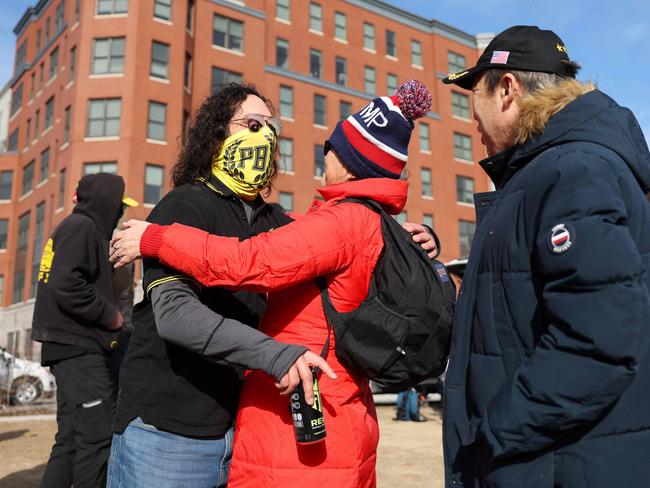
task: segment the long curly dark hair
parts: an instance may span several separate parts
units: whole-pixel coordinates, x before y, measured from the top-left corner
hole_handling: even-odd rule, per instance
[[[229,137],[228,128],[228,123],[249,95],[253,95],[262,99],[273,115],[274,110],[270,101],[260,94],[253,85],[232,83],[207,97],[192,119],[172,173],[172,186],[176,187],[192,182],[198,177],[210,178],[213,156],[219,152],[224,140]],[[277,173],[277,149],[273,159],[273,172],[266,189],[270,189],[272,180]]]

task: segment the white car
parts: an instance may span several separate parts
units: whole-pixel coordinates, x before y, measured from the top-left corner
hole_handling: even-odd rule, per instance
[[[48,369],[41,366],[38,362],[15,358],[8,352],[4,348],[0,348],[0,397],[7,395],[11,404],[18,405],[26,405],[31,404],[40,398],[45,398],[52,397],[56,390],[55,378]]]

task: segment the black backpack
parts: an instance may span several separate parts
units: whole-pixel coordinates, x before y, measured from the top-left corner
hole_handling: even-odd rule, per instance
[[[449,353],[455,294],[455,287],[443,264],[435,259],[431,259],[394,218],[387,214],[378,203],[367,199],[345,198],[338,203],[355,202],[364,205],[380,214],[384,247],[373,271],[367,296],[357,309],[346,313],[340,313],[335,310],[329,297],[326,281],[323,277],[317,278],[328,327],[328,335],[323,353],[329,349],[329,334],[333,327],[336,339],[335,350],[338,359],[344,366],[381,384],[398,388],[407,388],[429,378],[438,376],[444,371]]]

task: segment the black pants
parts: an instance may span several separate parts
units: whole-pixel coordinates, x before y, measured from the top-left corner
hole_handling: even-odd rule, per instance
[[[112,436],[112,423],[115,406],[113,386],[107,357],[98,353],[90,353],[62,360],[50,366],[57,383],[57,417],[58,431],[55,437],[55,442],[41,484],[41,488],[69,488],[74,484],[74,488],[104,488],[106,483],[106,472]]]

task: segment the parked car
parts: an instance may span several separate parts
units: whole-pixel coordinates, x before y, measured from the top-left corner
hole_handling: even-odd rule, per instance
[[[0,348],[0,398],[4,399],[8,398],[9,402],[14,405],[28,405],[33,403],[40,398],[47,398],[51,397],[55,394],[56,388],[55,378],[48,369],[43,367],[37,362],[16,358],[3,348]]]

